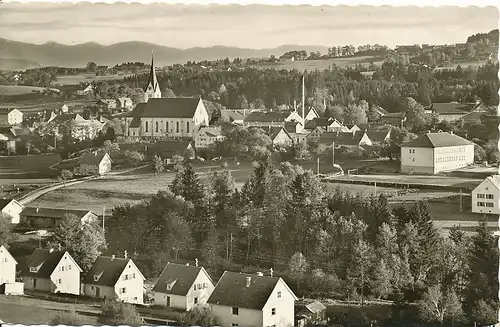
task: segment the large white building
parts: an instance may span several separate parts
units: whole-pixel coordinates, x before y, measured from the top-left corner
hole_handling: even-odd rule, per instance
[[[451,171],[466,167],[474,162],[474,143],[456,135],[444,132],[437,133],[428,133],[406,143],[401,146],[401,173],[434,174],[445,171]]]
[[[500,213],[499,204],[500,206],[500,175],[493,175],[488,177],[472,191],[471,202],[472,200],[472,212],[477,213],[490,214],[494,214],[499,215]]]
[[[9,109],[5,110],[0,110],[0,125],[10,126],[22,124],[23,120],[23,113],[17,109]]]

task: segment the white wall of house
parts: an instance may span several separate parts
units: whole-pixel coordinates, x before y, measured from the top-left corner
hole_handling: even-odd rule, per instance
[[[187,305],[186,309],[189,311],[194,307],[198,305],[204,305],[207,301],[213,291],[215,286],[214,286],[206,272],[202,269],[199,273],[193,284],[188,292],[186,297]]]
[[[16,272],[16,268],[17,264],[15,260],[4,246],[0,245],[0,285],[4,283],[11,283],[15,282]]]
[[[19,224],[20,222],[20,214],[22,211],[24,207],[16,201],[14,200],[13,200],[2,209],[1,214],[2,218],[6,219],[12,224]]]
[[[117,295],[119,299],[124,301],[128,303],[143,304],[144,284],[144,279],[142,275],[131,259],[120,276],[114,288]]]
[[[314,110],[309,110],[309,111],[306,115],[304,120],[305,122],[313,120],[315,118],[319,118],[319,117]]]
[[[290,327],[294,326],[294,308],[295,298],[283,281],[280,280],[271,294],[262,311],[263,317],[263,326]]]
[[[401,173],[419,173],[434,174],[434,149],[432,148],[401,147]]]
[[[60,292],[61,293],[80,295],[80,270],[79,268],[69,254],[66,253],[61,260],[52,273],[50,277],[53,287],[51,292],[56,293]]]
[[[11,125],[18,125],[22,123],[23,121],[23,113],[17,109],[14,109],[10,111],[7,116],[8,116],[8,123]]]
[[[279,144],[284,145],[290,145],[293,141],[286,132],[285,132],[283,128],[275,137],[272,141],[274,146]]]
[[[112,163],[110,157],[107,155],[103,157],[103,159],[99,164],[99,174],[101,175],[107,172],[111,171],[111,167]]]
[[[291,112],[287,118],[284,120],[288,122],[292,121],[296,121],[302,123],[300,124],[304,124],[304,119],[296,112]]]
[[[471,145],[448,147],[443,147],[434,149],[435,166],[434,173],[459,169],[467,166],[474,163],[474,146],[472,143]]]
[[[263,314],[262,310],[255,310],[240,308],[238,308],[238,315],[233,315],[233,308],[229,306],[224,306],[212,304],[210,306],[213,313],[218,320],[221,327],[231,327],[236,324],[240,327],[258,327],[263,326]]]
[[[500,214],[499,203],[500,205],[500,193],[498,185],[494,185],[492,181],[487,177],[483,182],[476,187],[472,192],[471,198],[472,204],[472,212],[477,213],[489,214],[493,214],[497,215]]]

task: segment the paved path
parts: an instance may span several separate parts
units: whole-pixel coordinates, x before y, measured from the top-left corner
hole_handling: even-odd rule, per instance
[[[130,172],[148,167],[150,164],[149,162],[148,164],[122,171],[111,172],[106,175],[102,176],[92,177],[87,177],[80,179],[68,181],[60,182],[53,185],[43,187],[32,191],[24,195],[16,200],[22,205],[26,205],[33,201],[39,197],[51,191],[65,187],[74,185],[93,180],[100,179],[105,179],[109,176],[113,176],[130,173]]]

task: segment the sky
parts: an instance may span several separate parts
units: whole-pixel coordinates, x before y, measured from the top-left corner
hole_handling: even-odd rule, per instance
[[[39,44],[51,41],[69,45],[91,42],[107,45],[127,41],[143,41],[176,48],[207,47],[218,45],[260,49],[292,44],[297,45],[342,45],[379,44],[391,47],[404,44],[448,44],[465,42],[468,36],[498,28],[499,13],[496,7],[451,7],[329,6],[199,5],[121,3],[111,4],[75,3],[2,3],[0,7],[0,37],[17,41]]]

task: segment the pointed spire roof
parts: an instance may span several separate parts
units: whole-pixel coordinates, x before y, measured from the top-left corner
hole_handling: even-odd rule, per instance
[[[159,86],[156,75],[154,63],[154,53],[152,50],[152,56],[151,65],[150,74],[147,87],[149,87],[149,85],[152,85],[153,91],[156,91],[159,87]]]

